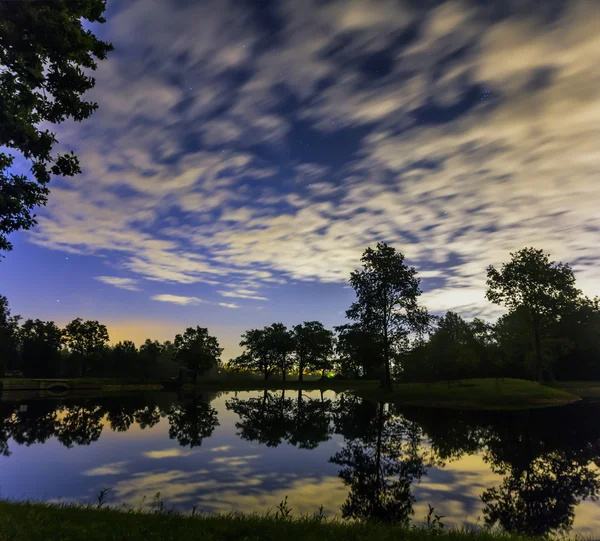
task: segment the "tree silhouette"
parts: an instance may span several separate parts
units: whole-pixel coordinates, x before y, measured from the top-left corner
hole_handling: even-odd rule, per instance
[[[0,375],[4,375],[4,371],[11,359],[14,361],[17,357],[18,339],[18,328],[20,316],[13,316],[10,311],[7,298],[0,294]]]
[[[191,327],[186,329],[185,333],[176,335],[174,342],[174,360],[181,363],[194,372],[194,382],[196,382],[199,373],[207,371],[218,365],[219,359],[223,350],[219,346],[219,342],[215,337],[210,335],[207,328],[198,327],[194,328]]]
[[[47,378],[56,376],[60,368],[60,353],[62,345],[63,332],[54,323],[28,319],[23,324],[20,330],[19,334],[21,345],[21,363],[24,369],[25,375],[31,377],[43,377]]]
[[[86,371],[92,369],[90,364],[94,357],[100,355],[109,340],[109,336],[106,326],[96,321],[91,320],[83,321],[80,317],[67,324],[64,330],[64,341],[71,351],[81,362],[79,371],[79,375],[83,375]]]
[[[2,68],[0,75],[0,146],[18,150],[24,157],[32,162],[31,171],[33,179],[9,173],[14,156],[0,153],[0,251],[13,248],[7,237],[9,233],[35,225],[35,216],[32,212],[36,205],[45,204],[51,175],[72,176],[80,172],[79,162],[73,153],[52,157],[51,152],[56,140],[55,134],[46,129],[48,123],[58,124],[69,118],[80,121],[90,116],[98,104],[82,100],[81,96],[95,85],[95,79],[84,71],[96,69],[96,59],[104,59],[113,46],[99,40],[84,24],[104,22],[105,0],[56,0],[52,2],[0,2],[0,64]]]
[[[190,402],[183,404],[179,404],[172,406],[167,415],[169,424],[169,438],[176,439],[181,446],[197,447],[201,445],[204,439],[210,437],[219,423],[217,416],[217,411],[206,401],[200,396],[195,396]]]

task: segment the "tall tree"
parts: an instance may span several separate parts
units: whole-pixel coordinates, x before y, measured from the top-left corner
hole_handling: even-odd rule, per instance
[[[207,328],[198,327],[194,328],[191,327],[186,329],[185,333],[176,335],[174,342],[174,359],[178,362],[183,363],[186,367],[194,372],[194,382],[196,382],[199,373],[207,371],[218,365],[219,359],[223,349],[219,347],[219,343],[216,337],[210,335]]]
[[[429,340],[430,359],[437,378],[450,379],[472,376],[479,363],[479,359],[476,348],[476,342],[470,325],[457,313],[449,311],[438,320],[437,328]]]
[[[535,358],[534,375],[541,382],[543,365],[542,341],[551,325],[560,317],[561,312],[577,302],[580,292],[575,286],[575,278],[571,267],[567,264],[552,262],[549,255],[540,250],[532,248],[525,248],[517,252],[511,254],[511,261],[502,265],[500,270],[490,265],[487,270],[487,287],[486,298],[496,304],[501,304],[507,307],[510,313],[520,310],[526,314],[528,324],[533,335]]]
[[[109,339],[108,332],[106,326],[94,320],[83,321],[80,317],[76,319],[67,324],[64,330],[64,341],[71,351],[81,362],[79,373],[81,375],[91,368],[90,364],[94,357],[102,353]]]
[[[60,353],[62,345],[63,332],[52,321],[48,322],[28,319],[22,326],[20,330],[21,354],[21,364],[23,367],[25,375],[29,377],[41,377],[45,378],[56,377],[60,369]]]
[[[98,39],[91,31],[84,28],[87,23],[104,23],[105,0],[54,0],[50,2],[4,1],[0,2],[0,124],[0,146],[16,150],[31,163],[31,178],[10,171],[15,156],[0,153],[0,250],[9,250],[13,247],[6,237],[11,232],[32,227],[35,223],[34,206],[45,204],[51,175],[72,176],[80,172],[78,158],[72,153],[53,156],[52,151],[57,140],[54,134],[45,127],[49,124],[58,124],[69,118],[80,121],[90,116],[97,107],[95,103],[82,100],[83,94],[94,86],[96,80],[81,69],[96,70],[96,59],[104,59],[113,46]]]
[[[0,295],[0,375],[3,375],[8,363],[15,363],[17,355],[18,335],[18,328],[20,317],[11,315],[7,298]]]
[[[350,282],[358,298],[346,313],[348,318],[358,322],[376,338],[382,355],[383,363],[381,374],[382,389],[390,391],[392,387],[390,362],[393,357],[408,348],[410,334],[422,334],[428,327],[430,319],[426,309],[418,305],[418,298],[421,293],[419,279],[414,268],[405,264],[403,255],[385,243],[378,243],[376,249],[367,248],[361,259],[364,268],[351,273]]]

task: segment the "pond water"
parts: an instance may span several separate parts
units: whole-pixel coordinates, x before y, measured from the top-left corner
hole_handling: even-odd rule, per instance
[[[347,517],[422,522],[430,503],[446,525],[496,523],[510,529],[534,534],[565,531],[587,534],[600,532],[600,504],[594,501],[600,490],[600,406],[582,402],[565,407],[515,412],[465,412],[401,408],[364,401],[349,394],[329,392],[231,392],[183,396],[167,393],[132,394],[97,398],[84,397],[14,400],[5,394],[0,403],[0,493],[2,497],[92,502],[103,488],[110,488],[108,504],[147,507],[158,492],[166,508],[189,511],[195,506],[201,512],[265,512],[287,497],[293,514],[315,513],[322,504],[325,514]]]

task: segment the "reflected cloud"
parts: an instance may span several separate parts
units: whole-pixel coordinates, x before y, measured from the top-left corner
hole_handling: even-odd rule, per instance
[[[232,449],[232,447],[230,446],[224,445],[226,446],[221,446],[212,448],[211,451],[214,452],[226,452]]]
[[[147,451],[143,453],[143,456],[153,459],[158,459],[178,457],[183,457],[191,455],[196,453],[197,451],[190,450],[179,448],[170,448],[170,449],[151,451]]]
[[[248,455],[244,456],[240,456],[222,457],[212,459],[210,462],[216,464],[223,464],[234,467],[248,465],[251,460],[259,459],[262,455]]]
[[[125,472],[125,467],[130,461],[121,461],[107,464],[88,470],[82,473],[82,475],[89,476],[119,475]]]

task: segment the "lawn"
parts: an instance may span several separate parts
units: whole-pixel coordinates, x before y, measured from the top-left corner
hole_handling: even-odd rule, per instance
[[[509,378],[501,379],[488,378],[490,379],[469,379],[458,381],[427,383],[412,383],[396,384],[392,393],[384,393],[378,389],[358,389],[355,394],[371,399],[409,405],[446,408],[487,410],[498,409],[520,409],[561,405],[577,401],[580,397],[567,391],[529,381]]]
[[[172,513],[145,513],[104,508],[99,510],[93,507],[49,505],[38,503],[0,502],[0,541],[114,541],[118,540],[139,541],[346,541],[435,541],[519,541],[527,538],[503,533],[455,529],[442,532],[437,529],[425,526],[413,528],[364,523],[354,523],[308,517],[277,520],[273,512],[269,516],[247,515],[183,515]]]

